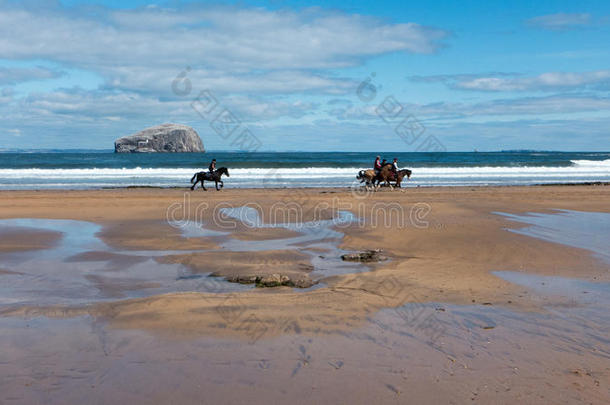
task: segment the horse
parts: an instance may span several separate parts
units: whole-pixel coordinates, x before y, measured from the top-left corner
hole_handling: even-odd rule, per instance
[[[221,179],[222,175],[227,175],[225,176],[230,177],[228,169],[225,167],[221,167],[213,172],[199,172],[195,173],[191,180],[192,185],[190,190],[194,190],[198,182],[201,182],[201,185],[204,191],[208,191],[207,190],[204,185],[204,181],[214,181],[215,183],[216,190],[220,190],[224,185],[223,181]],[[220,187],[218,186],[220,182]]]
[[[412,171],[408,169],[402,169],[397,172],[395,177],[391,164],[386,164],[388,165],[383,166],[374,180],[377,182],[376,185],[377,188],[382,181],[392,189],[392,186],[390,180],[396,181],[395,186],[401,188],[401,183],[405,175],[409,179],[412,173]]]
[[[401,188],[401,183],[405,176],[406,176],[409,180],[412,173],[412,171],[408,169],[400,169],[402,170],[398,170],[396,177],[396,187]]]
[[[374,187],[375,171],[371,169],[367,170],[360,170],[357,176],[356,177],[361,183],[365,183],[365,187],[368,189],[370,187]]]

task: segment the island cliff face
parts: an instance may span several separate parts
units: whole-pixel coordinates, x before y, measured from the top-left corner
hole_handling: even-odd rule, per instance
[[[189,126],[177,124],[163,124],[145,129],[135,134],[117,139],[114,144],[116,153],[126,153],[130,152],[134,153],[159,152],[205,152],[203,144],[199,136],[195,130]]]

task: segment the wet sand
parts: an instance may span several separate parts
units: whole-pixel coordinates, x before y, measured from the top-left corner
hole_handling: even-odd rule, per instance
[[[0,274],[13,288],[10,300],[0,301],[1,351],[11,355],[0,363],[2,400],[8,403],[78,403],[93,395],[102,403],[132,400],[147,403],[307,402],[350,403],[388,402],[495,403],[606,403],[610,398],[610,326],[604,294],[595,295],[597,286],[608,292],[609,263],[600,253],[610,229],[598,226],[596,239],[552,239],[553,235],[587,233],[587,227],[575,231],[563,222],[544,232],[527,224],[527,213],[562,215],[557,209],[610,214],[610,186],[553,187],[423,188],[365,194],[341,190],[226,190],[215,192],[143,189],[60,192],[4,192],[0,201],[1,218],[37,218],[85,221],[99,227],[88,246],[62,250],[62,245],[29,252],[8,251],[0,253],[0,268],[5,271],[53,273],[55,278],[80,279],[74,287],[29,295],[15,274]],[[283,274],[320,281],[314,289],[260,288],[225,282],[221,276]],[[382,248],[390,261],[342,268],[338,253]],[[342,222],[310,231],[270,225],[329,221],[342,211],[351,212],[358,221]],[[234,221],[220,210],[244,206],[256,208],[262,222],[254,224],[250,216]],[[32,274],[27,290],[51,288]],[[557,283],[570,287],[562,290],[533,288]],[[89,291],[73,299],[74,291]],[[601,240],[601,248],[588,247]]]
[[[42,231],[25,227],[9,227],[7,226],[0,229],[0,252],[9,252],[35,250],[49,248],[61,238],[61,233],[49,231]]]

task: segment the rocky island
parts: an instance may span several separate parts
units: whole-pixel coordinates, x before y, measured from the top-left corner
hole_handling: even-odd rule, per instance
[[[194,129],[188,126],[177,124],[169,123],[151,127],[129,136],[122,137],[115,141],[115,153],[136,153],[159,152],[205,152],[202,140]]]

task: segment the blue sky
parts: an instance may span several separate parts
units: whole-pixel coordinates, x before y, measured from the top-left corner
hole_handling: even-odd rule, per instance
[[[232,137],[215,132],[210,123],[225,108],[240,121],[236,134],[246,128],[260,140],[261,150],[422,150],[422,141],[431,136],[448,151],[519,149],[581,150],[610,150],[610,2],[539,1],[535,2],[440,1],[422,2],[390,1],[327,1],[322,3],[287,1],[180,2],[172,1],[0,1],[0,148],[112,148],[114,139],[163,122],[176,122],[194,126],[208,149],[229,150],[237,147]],[[190,105],[202,90],[215,97],[219,107],[206,116],[199,115]],[[416,122],[417,140],[401,138],[395,129],[403,122]],[[177,77],[184,79],[178,82],[177,92],[171,88]],[[186,79],[191,87],[181,92]]]

